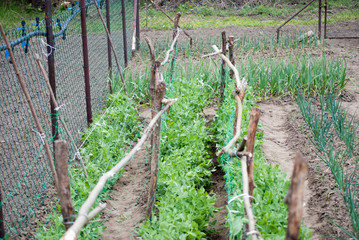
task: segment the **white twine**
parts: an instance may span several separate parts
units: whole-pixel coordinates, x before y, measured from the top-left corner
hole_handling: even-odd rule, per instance
[[[42,46],[43,47],[41,47],[43,55],[45,55],[47,57],[51,55],[54,49],[55,51],[56,49],[56,48],[48,44],[42,39],[41,38]],[[47,49],[47,47],[50,47],[50,53],[48,53],[43,49]]]
[[[60,105],[59,107],[55,108],[53,109],[58,112],[61,108],[65,106],[65,104]]]
[[[101,116],[101,117],[98,122],[95,123],[93,128],[92,128],[90,132],[82,143],[79,147],[78,150],[82,149],[83,146],[91,135],[95,129],[99,126],[100,126],[100,123],[106,115],[107,112],[111,109],[113,104],[115,101],[117,96],[122,92],[123,88],[122,86],[121,88],[116,95],[113,99],[113,100],[109,106]],[[77,155],[77,153],[75,153],[73,158],[72,161],[74,161]]]
[[[246,197],[254,199],[254,197],[249,195],[250,194],[242,194],[238,195],[229,200],[228,203],[229,204],[233,201],[241,197]]]
[[[41,140],[43,145],[45,145],[45,144],[44,140],[46,136],[44,135],[46,134],[41,134],[41,133],[33,129],[32,128],[32,132],[34,132],[38,134]]]

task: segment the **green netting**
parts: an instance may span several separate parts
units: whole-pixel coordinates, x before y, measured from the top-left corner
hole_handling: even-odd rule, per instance
[[[16,238],[27,226],[45,200],[52,180],[47,158],[40,137],[32,129],[37,130],[20,87],[2,37],[0,37],[0,106],[1,110],[0,119],[0,183],[3,199],[0,204],[4,213],[5,231],[10,238]],[[87,125],[82,51],[80,9],[78,3],[69,9],[53,17],[54,47],[57,98],[59,105],[63,105],[59,111],[64,118],[79,147],[80,136]],[[7,35],[10,40],[16,61],[34,104],[37,114],[45,132],[46,137],[52,149],[52,132],[50,106],[50,100],[43,77],[34,59],[34,53],[39,54],[43,65],[47,69],[46,58],[44,54],[46,47],[42,41],[46,42],[44,20],[40,20],[30,24],[20,23],[18,28],[7,31]],[[86,0],[90,78],[92,109],[94,113],[99,113],[105,105],[105,100],[108,93],[108,46],[106,33],[93,2]],[[111,33],[116,51],[120,59],[120,65],[124,68],[123,47],[122,16],[121,1],[109,0],[111,27]],[[125,0],[127,44],[127,55],[131,58],[131,47],[134,5],[132,0]],[[98,1],[104,18],[106,15],[106,1]],[[62,139],[71,142],[63,130],[61,124],[58,131]],[[117,73],[113,54],[111,52],[114,72]],[[75,150],[71,147],[70,159],[74,158]]]

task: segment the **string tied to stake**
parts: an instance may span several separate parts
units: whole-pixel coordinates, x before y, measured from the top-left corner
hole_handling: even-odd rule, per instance
[[[42,39],[41,40],[42,45],[41,49],[44,56],[45,55],[47,57],[48,57],[52,54],[53,50],[56,50],[56,48],[52,46],[47,43]],[[44,50],[48,47],[50,48],[50,52],[48,53]]]
[[[37,131],[34,129],[32,129],[32,132],[34,132],[38,134],[41,140],[43,145],[45,145],[45,140],[44,142],[45,137],[46,137],[44,133],[41,133]]]
[[[254,199],[254,197],[248,194],[241,194],[239,195],[238,195],[229,200],[228,203],[229,204],[233,201],[241,197],[246,197]]]
[[[65,104],[63,104],[55,108],[53,109],[58,112],[61,108],[65,106]]]

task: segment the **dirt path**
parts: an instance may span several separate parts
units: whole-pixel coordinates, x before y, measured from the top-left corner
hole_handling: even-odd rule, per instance
[[[225,225],[227,213],[226,206],[227,206],[228,196],[227,192],[225,189],[225,183],[224,176],[225,174],[220,166],[216,154],[216,147],[214,143],[211,147],[212,153],[212,160],[215,167],[212,173],[211,178],[212,186],[206,191],[214,193],[216,197],[216,203],[213,207],[220,208],[220,211],[216,213],[214,218],[210,219],[210,221],[216,221],[215,225],[209,229],[214,231],[214,233],[208,235],[207,238],[209,240],[226,240],[228,235],[228,229]],[[208,123],[209,127],[212,123],[213,119],[216,114],[216,111],[214,107],[211,106],[204,109],[203,110],[205,117],[209,122]]]
[[[113,192],[110,199],[107,201],[108,207],[106,208],[102,218],[104,219],[104,225],[107,229],[103,232],[102,239],[106,240],[119,239],[124,240],[133,239],[136,237],[135,230],[139,223],[144,220],[144,214],[146,210],[147,202],[147,184],[149,180],[149,172],[150,154],[146,147],[143,147],[136,155],[126,166],[124,171],[117,183],[113,188]],[[150,110],[149,108],[140,109],[142,119],[148,124],[151,119]],[[148,139],[144,146],[149,144],[149,140]]]
[[[262,151],[265,153],[267,161],[272,164],[278,164],[281,170],[287,174],[287,180],[292,176],[292,174],[294,163],[295,151],[290,146],[288,142],[291,134],[288,130],[288,121],[290,117],[290,114],[295,107],[294,103],[289,99],[283,99],[283,101],[265,102],[258,104],[261,111],[261,115],[260,122],[263,126],[264,138],[265,140],[263,144]],[[317,216],[313,215],[308,208],[308,203],[312,194],[312,192],[308,186],[308,180],[305,181],[304,211],[303,220],[306,226],[313,226],[317,224]],[[317,239],[319,237],[314,231],[313,235],[313,239]]]

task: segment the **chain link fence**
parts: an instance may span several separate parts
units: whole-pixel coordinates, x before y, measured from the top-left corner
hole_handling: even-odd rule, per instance
[[[37,134],[37,130],[26,101],[16,77],[4,39],[0,36],[0,183],[0,187],[2,199],[0,205],[4,217],[0,220],[3,224],[6,236],[14,240],[29,223],[35,215],[36,210],[43,204],[52,181],[51,173],[42,143],[43,139]],[[62,106],[59,110],[75,140],[79,146],[81,134],[88,124],[86,114],[86,102],[84,76],[83,51],[81,29],[81,18],[79,1],[70,8],[52,17],[54,41],[53,51],[55,62],[56,90],[58,103]],[[17,64],[35,107],[36,112],[44,129],[47,140],[53,141],[51,117],[57,117],[51,115],[50,104],[50,98],[43,78],[34,58],[35,53],[40,55],[42,63],[47,68],[46,62],[47,58],[46,25],[44,20],[37,19],[35,23],[31,24],[21,23],[21,27],[7,31],[7,36],[11,44]],[[109,93],[109,52],[107,35],[93,1],[86,0],[86,13],[89,65],[92,112],[100,113],[105,104],[106,97]],[[115,49],[120,59],[120,65],[124,68],[124,40],[127,44],[127,57],[131,56],[134,10],[134,0],[124,0],[126,28],[124,33],[121,1],[111,0],[103,0],[98,2],[102,15],[106,18],[108,8],[112,39]],[[70,142],[59,123],[56,127],[56,132],[60,133],[62,138]],[[75,151],[71,148],[70,159],[74,158]]]

